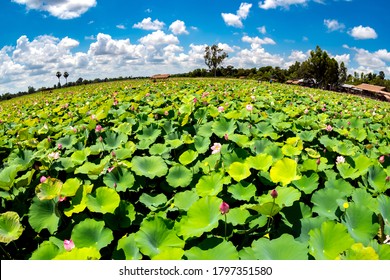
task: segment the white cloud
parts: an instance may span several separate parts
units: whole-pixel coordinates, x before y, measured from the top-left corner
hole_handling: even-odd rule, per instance
[[[288,58],[290,58],[288,59],[294,63],[297,61],[300,62],[302,62],[308,59],[308,54],[301,51],[295,50],[293,50]]]
[[[91,8],[96,6],[96,0],[35,0],[13,0],[11,1],[19,4],[26,5],[27,9],[31,9],[49,12],[53,16],[62,19],[71,19],[79,17],[86,12]]]
[[[346,27],[345,26],[343,23],[339,23],[337,20],[333,19],[325,19],[324,21],[324,25],[327,27],[329,32],[331,32],[339,30],[341,31],[342,30]]]
[[[260,26],[262,27],[258,27],[257,30],[262,34],[266,34],[267,33],[266,28],[265,26]]]
[[[272,39],[267,37],[263,39],[260,38],[256,36],[257,37],[250,37],[246,35],[242,37],[242,41],[245,42],[249,43],[253,45],[260,46],[265,44],[269,44],[273,45],[277,43]]]
[[[354,27],[349,33],[353,38],[358,39],[376,39],[378,36],[376,32],[373,28],[369,27],[363,27],[361,24],[360,26]]]
[[[166,44],[164,45],[173,44],[178,44],[179,42],[178,38],[175,36],[171,34],[165,34],[163,31],[159,30],[140,38],[139,40],[140,42],[145,45],[161,45]]]
[[[119,29],[125,30],[126,29],[125,25],[121,24],[115,26]]]
[[[186,29],[185,23],[184,22],[180,20],[176,20],[169,26],[169,30],[171,30],[174,35],[189,34],[189,33]]]
[[[165,27],[165,23],[158,20],[157,19],[153,21],[152,20],[149,16],[148,18],[145,18],[140,22],[133,25],[133,28],[136,28],[146,30],[159,30]]]
[[[274,9],[278,7],[287,8],[292,5],[302,5],[306,4],[309,0],[267,0],[259,2],[259,7],[263,9]]]
[[[251,7],[252,7],[252,4],[246,3],[241,3],[240,7],[239,8],[236,13],[237,14],[227,13],[221,13],[221,15],[225,23],[229,26],[237,27],[238,28],[242,28],[243,26],[242,20],[247,18],[248,15]]]

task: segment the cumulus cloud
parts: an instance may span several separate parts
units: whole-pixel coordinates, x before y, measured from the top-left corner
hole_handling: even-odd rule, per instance
[[[24,5],[29,9],[38,10],[47,12],[53,16],[62,19],[71,19],[79,17],[86,12],[91,8],[96,6],[96,0],[35,0],[13,0],[11,1],[19,4]]]
[[[260,1],[259,3],[259,7],[266,10],[269,9],[274,9],[280,7],[285,8],[289,8],[289,6],[294,5],[301,5],[308,4],[306,3],[310,1],[308,0],[266,0],[264,1]]]
[[[267,33],[266,28],[265,26],[260,26],[262,27],[258,27],[257,30],[262,34],[266,34]]]
[[[353,38],[362,40],[367,39],[376,39],[378,36],[376,32],[373,28],[366,26],[368,27],[362,27],[364,26],[360,25],[355,27],[350,31],[349,32],[349,36],[350,34]]]
[[[189,34],[189,33],[186,29],[185,23],[184,22],[180,20],[175,20],[169,27],[169,29],[174,35]]]
[[[346,26],[342,23],[339,23],[337,20],[333,19],[325,19],[324,22],[324,24],[327,28],[329,32],[338,31],[338,30],[342,31],[345,27]]]
[[[165,23],[160,21],[156,19],[157,20],[152,21],[151,17],[147,17],[149,18],[144,18],[142,21],[133,25],[133,28],[136,28],[146,30],[159,30],[165,27]]]
[[[252,7],[252,4],[246,3],[241,3],[241,4],[238,10],[237,10],[236,14],[228,13],[222,13],[221,15],[225,23],[229,26],[237,27],[238,28],[242,28],[243,26],[242,20],[247,18],[248,15],[251,7]]]
[[[272,39],[267,37],[263,39],[259,38],[258,36],[254,37],[250,37],[246,35],[242,37],[242,41],[245,42],[249,43],[255,46],[260,46],[265,44],[269,44],[273,45],[277,43]]]

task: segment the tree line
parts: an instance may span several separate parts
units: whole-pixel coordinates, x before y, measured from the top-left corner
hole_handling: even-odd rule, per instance
[[[386,87],[390,92],[390,80],[386,80],[384,72],[380,71],[378,74],[374,73],[348,74],[348,70],[344,62],[338,63],[335,59],[330,57],[327,52],[322,50],[318,45],[315,50],[310,52],[309,58],[303,62],[296,62],[287,69],[283,69],[279,67],[266,66],[257,68],[243,69],[245,68],[235,68],[230,65],[223,67],[223,62],[229,55],[216,45],[205,47],[204,60],[209,69],[199,68],[186,73],[175,75],[181,77],[223,77],[256,79],[260,81],[276,81],[284,83],[288,80],[302,80],[302,83],[313,87],[331,90],[336,90],[342,85],[346,83],[355,85],[363,83],[367,83]]]

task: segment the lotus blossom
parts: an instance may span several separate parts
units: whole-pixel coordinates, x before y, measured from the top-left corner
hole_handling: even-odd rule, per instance
[[[72,241],[74,240],[66,240],[65,238],[64,243],[64,247],[66,251],[71,251],[75,246],[74,242]]]
[[[46,181],[47,179],[47,177],[43,176],[41,176],[40,181],[40,183],[42,183]]]
[[[224,215],[228,213],[230,208],[230,207],[226,202],[222,202],[219,208],[222,215]]]
[[[333,130],[333,127],[331,125],[327,125],[325,129],[329,132]]]
[[[253,110],[253,106],[251,104],[247,104],[249,105],[246,105],[246,109],[249,111],[252,111]]]
[[[60,155],[59,156],[59,152],[53,152],[49,154],[48,155],[49,158],[54,160],[59,159]]]
[[[60,150],[64,147],[63,146],[60,142],[58,145],[58,149]]]
[[[100,132],[102,130],[102,126],[100,125],[96,125],[95,131],[98,132]]]
[[[224,138],[227,142],[229,139],[228,134],[224,134]]]
[[[383,155],[379,157],[379,161],[382,165],[385,161],[385,156]]]
[[[304,112],[304,114],[308,114],[309,112],[310,111],[306,108]]]
[[[221,149],[221,144],[219,143],[213,143],[215,144],[211,147],[212,153],[213,154],[219,153]]]
[[[345,158],[342,156],[338,156],[336,159],[336,164],[345,163]]]
[[[219,106],[218,108],[218,112],[223,112],[224,111],[224,107],[223,106]]]
[[[66,200],[66,197],[64,196],[60,196],[58,200],[60,201],[58,202],[62,202]]]
[[[197,103],[197,98],[194,98],[193,101],[195,103]]]
[[[112,172],[113,169],[114,171],[115,167],[116,166],[111,166],[113,167],[109,167],[107,170],[108,173]]]
[[[278,196],[278,192],[274,189],[273,189],[270,194],[272,198],[276,199]]]

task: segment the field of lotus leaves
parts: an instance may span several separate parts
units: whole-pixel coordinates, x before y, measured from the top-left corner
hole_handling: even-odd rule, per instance
[[[172,79],[164,81],[133,80],[60,89],[51,92],[40,93],[0,103],[0,259],[140,259],[235,260],[268,259],[273,260],[390,259],[390,134],[390,104],[360,97],[274,83],[260,83],[248,80],[190,79]]]

